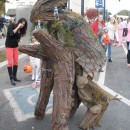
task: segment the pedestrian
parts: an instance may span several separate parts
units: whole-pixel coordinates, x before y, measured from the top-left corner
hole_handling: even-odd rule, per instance
[[[105,23],[103,21],[103,17],[100,13],[97,18],[93,23],[91,27],[92,27],[92,31],[93,30],[95,35],[98,36],[99,33],[102,32],[103,32],[103,28],[105,27]]]
[[[113,16],[107,26],[108,33],[110,40],[111,43],[110,44],[106,46],[106,50],[108,47],[108,62],[112,62],[111,57],[111,49],[112,43],[113,45],[115,31],[114,30],[114,22],[115,18]]]
[[[123,31],[123,36],[125,37],[126,36],[127,26],[127,20],[125,18],[123,21],[123,28],[124,26]]]
[[[4,30],[3,30],[6,23],[6,18],[5,20],[4,14],[2,14],[0,20],[0,32],[2,32],[2,36],[5,37],[5,35]]]
[[[17,24],[15,24],[13,23],[9,25],[7,33],[7,36],[5,44],[5,48],[8,64],[8,72],[10,79],[12,85],[16,85],[15,81],[19,82],[22,81],[17,78],[18,61],[18,54],[19,56],[18,47],[18,43],[20,42],[20,38],[24,36],[25,36],[27,28],[27,20],[25,18],[21,18],[21,20],[20,18]]]
[[[38,78],[40,71],[40,60],[41,59],[30,56],[29,59],[30,59],[30,63],[32,66],[32,81],[36,81]],[[33,35],[31,38],[31,44],[34,45],[39,44],[34,37]]]
[[[117,46],[121,47],[122,45],[123,39],[122,41],[123,33],[123,27],[124,29],[123,24],[123,19],[122,18],[118,19],[120,20],[120,22],[118,26],[118,30],[119,40],[119,45]]]
[[[130,67],[130,18],[129,16],[128,20],[127,33],[126,40],[128,52],[127,55],[127,59],[128,67]]]
[[[94,33],[97,37],[101,45],[104,47],[104,45],[102,41],[101,37],[98,37],[101,32],[103,32],[103,28],[105,27],[105,23],[103,21],[103,17],[100,13],[97,18],[93,23],[91,27]],[[102,67],[99,69],[99,72],[103,72]]]
[[[117,45],[116,46],[120,43],[119,42],[118,29],[118,24],[116,20],[115,19],[114,17],[114,33],[115,31],[114,36],[115,36],[114,40],[113,45]]]
[[[109,37],[107,28],[104,28],[104,32],[105,36],[102,37],[104,45],[105,45],[105,53],[107,51],[107,47],[110,43],[111,44],[110,38]]]
[[[93,21],[92,27],[91,25],[93,32],[94,30],[94,33],[97,37],[99,41],[99,42],[103,47],[104,49],[104,45],[101,38],[101,32],[103,32],[103,28],[105,27],[105,23],[103,21],[103,17],[100,13],[94,22]]]

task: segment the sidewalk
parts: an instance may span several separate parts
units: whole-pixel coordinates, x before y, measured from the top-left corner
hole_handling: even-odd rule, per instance
[[[2,38],[1,40],[0,38],[0,50],[4,49],[5,47],[5,42],[6,38]]]

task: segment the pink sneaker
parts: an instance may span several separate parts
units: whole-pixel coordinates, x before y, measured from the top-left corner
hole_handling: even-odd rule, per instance
[[[130,64],[128,64],[127,67],[130,68]]]

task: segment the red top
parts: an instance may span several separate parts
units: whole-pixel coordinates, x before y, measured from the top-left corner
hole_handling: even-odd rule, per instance
[[[91,27],[97,37],[98,27],[98,21],[94,21]],[[102,29],[103,27],[104,29],[105,25],[102,21]]]

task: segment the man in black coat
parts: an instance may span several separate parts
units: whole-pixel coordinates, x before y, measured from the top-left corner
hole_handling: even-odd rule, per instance
[[[6,18],[5,20],[4,14],[2,14],[0,20],[0,32],[2,32],[3,27],[4,29],[4,25],[6,22]],[[2,35],[3,36],[4,36],[3,32]]]

